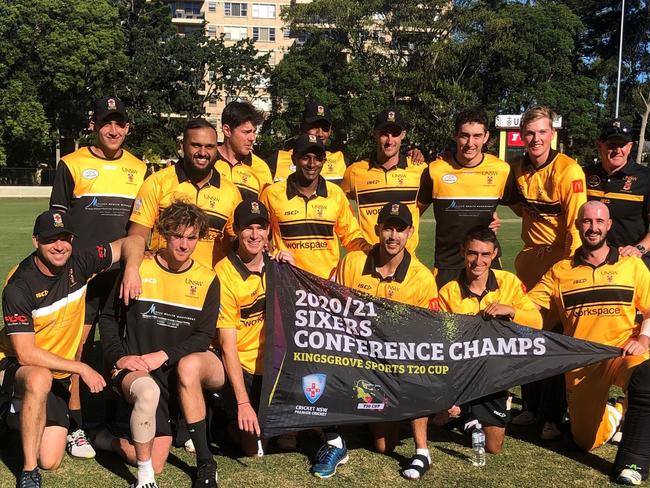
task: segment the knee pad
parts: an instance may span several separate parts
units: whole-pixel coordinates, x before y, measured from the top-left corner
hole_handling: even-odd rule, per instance
[[[130,387],[129,391],[134,400],[133,408],[130,419],[131,434],[133,441],[140,443],[146,443],[155,437],[156,429],[156,412],[160,395],[160,389],[154,379],[148,376],[144,376],[134,380]]]

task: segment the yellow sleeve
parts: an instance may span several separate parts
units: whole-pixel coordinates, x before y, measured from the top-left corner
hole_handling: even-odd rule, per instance
[[[436,311],[438,310],[438,292],[436,283],[432,273],[427,269],[425,267],[419,275],[419,296],[416,305],[420,307]]]
[[[219,313],[216,325],[218,329],[237,329],[240,323],[241,316],[240,315],[240,309],[235,296],[229,285],[221,281],[220,304]]]
[[[650,272],[641,258],[633,258],[637,261],[635,271],[635,306],[640,312],[644,313],[650,309]]]
[[[354,166],[350,164],[350,166],[346,168],[341,184],[341,188],[346,195],[348,195],[351,193],[355,193],[356,191],[354,187],[353,180],[354,179],[353,174],[353,170]]]
[[[140,224],[152,230],[159,217],[159,206],[161,197],[160,179],[153,175],[145,179],[140,188],[136,197],[130,219],[130,221]]]
[[[541,330],[543,321],[540,313],[526,293],[524,284],[513,274],[513,278],[511,290],[511,305],[515,310],[515,314],[513,321],[522,325]]]
[[[453,309],[452,308],[453,304],[452,293],[452,287],[448,284],[441,288],[438,292],[438,307],[439,311],[453,313]]]
[[[528,298],[541,307],[547,310],[551,309],[551,303],[555,294],[555,277],[554,266],[551,269],[547,271],[533,289],[528,292]]]
[[[339,211],[337,220],[334,229],[343,246],[348,252],[358,250],[364,250],[371,246],[364,238],[357,221],[352,212],[349,204],[342,190],[339,197]]]
[[[278,221],[271,202],[272,199],[271,190],[275,184],[264,189],[260,195],[260,200],[266,207],[269,213],[270,226],[269,227],[270,232],[269,237],[269,241],[272,241],[273,246],[277,249],[283,249],[281,246],[282,242],[280,233],[279,232],[279,228]]]
[[[565,258],[570,257],[581,244],[579,232],[575,224],[581,206],[587,201],[586,194],[586,186],[584,173],[579,164],[575,163],[569,165],[562,176],[560,188],[561,188],[560,201],[563,211],[566,216],[566,229]]]

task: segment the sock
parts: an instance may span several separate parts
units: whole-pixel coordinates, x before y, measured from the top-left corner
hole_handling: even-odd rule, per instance
[[[341,437],[337,434],[334,438],[328,439],[326,435],[326,438],[327,444],[339,448],[343,448],[343,441]]]
[[[70,423],[69,432],[73,432],[79,429],[82,429],[82,412],[80,408],[75,410],[70,410],[68,411]]]
[[[196,453],[197,463],[200,461],[211,460],[213,459],[208,443],[207,436],[207,428],[205,419],[203,419],[198,422],[186,424],[191,439],[194,445]]]
[[[151,459],[145,461],[137,461],[137,465],[138,469],[137,474],[138,481],[137,486],[141,485],[155,481],[155,474],[153,468]]]
[[[431,463],[430,453],[428,449],[429,448],[419,448],[417,449],[416,450],[416,455],[421,455],[425,456]]]

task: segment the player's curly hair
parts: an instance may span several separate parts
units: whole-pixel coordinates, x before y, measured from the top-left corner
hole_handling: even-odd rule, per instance
[[[166,238],[178,231],[178,229],[190,227],[198,230],[199,238],[203,238],[207,236],[209,230],[208,219],[207,215],[197,206],[189,202],[178,200],[173,203],[162,211],[157,225],[157,229],[160,234]]]
[[[546,118],[550,120],[551,124],[556,117],[556,113],[550,108],[545,106],[532,106],[527,109],[524,113],[521,118],[520,125],[520,129],[524,129],[527,124],[534,121],[539,119]]]

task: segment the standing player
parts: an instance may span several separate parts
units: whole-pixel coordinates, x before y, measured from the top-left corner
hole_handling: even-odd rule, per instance
[[[119,260],[123,250],[123,239],[110,243],[102,243],[72,252],[74,235],[71,215],[62,212],[46,211],[38,216],[35,222],[32,241],[36,251],[21,262],[8,277],[3,293],[3,313],[5,326],[0,335],[0,403],[12,402],[6,422],[13,428],[20,429],[24,460],[23,469],[16,482],[19,488],[37,488],[42,485],[38,467],[49,470],[56,469],[60,464],[65,451],[69,422],[68,406],[71,373],[79,376],[93,394],[99,392],[106,386],[103,377],[86,364],[74,359],[83,334],[84,304],[87,284],[93,275],[107,269]],[[124,254],[134,255],[124,245]]]
[[[407,249],[414,255],[419,239],[419,213],[417,209],[417,197],[422,173],[427,167],[423,165],[414,166],[406,156],[400,154],[402,142],[406,136],[406,125],[399,112],[394,109],[386,109],[376,116],[373,133],[377,152],[368,160],[357,161],[347,168],[341,186],[348,198],[357,202],[359,222],[364,238],[373,245],[379,241],[375,229],[379,210],[388,202],[399,202],[408,206],[413,218],[414,233],[407,243]]]
[[[209,232],[197,245],[193,259],[211,269],[228,251],[232,234],[232,215],[235,207],[241,200],[240,193],[234,184],[214,170],[214,165],[218,155],[216,130],[210,123],[202,119],[192,119],[186,124],[183,136],[183,160],[152,175],[147,179],[138,193],[130,219],[129,235],[137,234],[146,240],[150,231],[154,230],[149,248],[154,251],[164,247],[164,238],[155,230],[160,211],[175,201],[184,200],[193,202],[208,215]]]
[[[479,225],[486,226],[492,222],[495,209],[499,203],[509,204],[512,197],[511,193],[510,166],[505,162],[489,154],[483,153],[483,146],[489,139],[487,114],[480,108],[471,108],[460,112],[455,121],[454,138],[456,142],[456,152],[446,154],[429,165],[428,169],[423,172],[418,197],[418,205],[421,215],[432,202],[436,222],[435,251],[435,269],[436,281],[439,288],[448,282],[456,278],[464,266],[462,256],[459,251],[459,243],[470,228]]]
[[[647,167],[642,166],[629,159],[633,144],[631,127],[623,121],[616,119],[603,122],[597,145],[601,163],[584,167],[587,187],[587,199],[598,200],[608,205],[613,223],[608,239],[610,244],[617,247],[621,256],[632,255],[642,256],[646,265],[650,266],[650,257],[647,253],[647,249],[650,245],[650,234],[648,230],[650,223],[650,172]]]
[[[462,247],[462,253],[465,267],[456,278],[439,290],[439,307],[441,311],[470,315],[480,315],[488,320],[496,318],[511,320],[519,324],[538,329],[542,327],[542,318],[535,305],[527,296],[520,280],[512,273],[492,268],[492,264],[497,257],[498,249],[498,241],[493,231],[486,227],[474,227],[466,234]],[[484,427],[486,438],[486,451],[495,454],[502,451],[506,427],[510,417],[510,409],[508,405],[508,392],[504,391],[474,401],[461,408],[461,414],[465,419],[464,430],[469,433],[478,422]]]
[[[263,121],[263,115],[251,104],[247,102],[230,102],[224,109],[222,115],[222,131],[224,135],[224,142],[218,146],[218,158],[214,168],[225,178],[231,181],[236,185],[245,200],[257,199],[262,189],[273,182],[270,171],[266,163],[252,152],[257,133],[257,128]]]
[[[313,135],[301,135],[296,140],[292,156],[297,171],[285,180],[272,185],[264,190],[260,199],[269,210],[273,243],[278,250],[287,251],[293,254],[296,266],[323,278],[328,278],[339,261],[339,239],[348,251],[370,249],[371,245],[366,242],[352,213],[344,193],[338,186],[325,180],[320,174],[326,156],[323,141]]]
[[[154,473],[162,472],[172,441],[172,422],[178,419],[178,407],[173,394],[178,363],[194,353],[205,353],[213,337],[219,306],[219,282],[213,270],[193,261],[192,254],[199,242],[208,232],[207,216],[195,205],[183,202],[173,202],[161,212],[157,227],[158,233],[165,238],[165,247],[157,251],[153,258],[144,260],[139,266],[142,288],[137,300],[125,305],[118,301],[119,279],[115,284],[109,300],[112,306],[105,309],[100,318],[100,331],[107,365],[111,365],[111,383],[116,393],[132,406],[130,418],[130,440],[112,437],[106,430],[100,433],[96,441],[100,446],[114,450],[138,468],[136,487],[141,488],[156,488]],[[197,379],[206,368],[211,368],[212,388],[220,388],[224,381],[223,368],[215,355],[212,363],[195,361],[196,368],[190,372],[186,364],[185,371]],[[210,453],[205,460],[197,452],[197,456],[203,464],[212,464],[213,469],[202,469],[200,462],[198,473],[202,478],[194,486],[216,486],[216,467]]]
[[[650,271],[637,256],[621,256],[615,247],[610,247],[607,240],[612,224],[607,206],[601,202],[593,201],[582,205],[576,223],[582,245],[571,258],[562,260],[553,266],[530,293],[530,299],[546,310],[553,304],[557,307],[564,327],[564,333],[577,338],[623,348],[622,356],[566,373],[567,394],[573,439],[581,449],[590,450],[602,445],[615,433],[617,425],[610,423],[607,402],[610,386],[615,385],[627,390],[628,409],[625,418],[625,426],[614,465],[614,474],[619,484],[638,485],[647,478],[650,461],[650,365],[648,359],[648,346],[650,342]],[[636,310],[641,310],[644,319],[640,327],[635,322]]]
[[[515,259],[516,274],[530,291],[549,268],[561,259],[570,257],[580,244],[579,234],[574,224],[580,207],[586,200],[584,173],[576,161],[552,149],[551,144],[556,131],[553,127],[554,112],[546,107],[535,106],[528,109],[522,116],[520,124],[522,139],[526,145],[526,155],[512,165],[521,202],[519,209],[522,219],[521,236],[524,246]],[[534,422],[539,408],[545,410],[545,423],[541,434],[545,438],[553,438],[560,435],[557,425],[561,420],[563,402],[561,398],[550,398],[563,388],[553,386],[553,379],[544,380],[548,394],[542,406],[542,382],[522,386],[522,395],[526,410],[514,419],[514,423],[522,424]],[[556,320],[554,313],[545,316],[545,328],[554,329]]]
[[[387,203],[379,210],[375,232],[379,241],[367,255],[360,251],[348,253],[338,264],[335,275],[336,282],[354,289],[369,293],[375,296],[434,310],[437,309],[437,288],[432,274],[418,259],[407,250],[408,243],[415,231],[412,214],[407,205],[400,203]],[[347,450],[341,438],[330,429],[325,431],[327,443],[320,451],[311,472],[321,477],[328,477],[334,474],[338,465],[347,461]],[[412,423],[416,445],[416,453],[405,472],[408,478],[419,478],[428,468],[431,460],[427,445],[426,425],[427,417],[414,419]],[[375,448],[379,453],[391,453],[399,440],[399,422],[385,422],[371,425]],[[423,442],[420,428],[424,421]],[[409,471],[415,471],[414,475],[408,477]]]
[[[128,116],[122,101],[114,96],[97,100],[90,125],[96,136],[95,145],[82,148],[62,158],[58,165],[50,201],[50,208],[56,211],[67,212],[71,217],[76,230],[75,247],[82,248],[101,242],[109,242],[126,236],[128,223],[134,200],[147,172],[145,163],[123,149],[122,145],[129,130]],[[89,283],[87,292],[83,336],[75,358],[80,361],[87,338],[91,336],[86,352],[92,347],[95,335],[90,333],[98,318],[107,296],[119,272],[118,263],[108,272],[101,274]],[[93,458],[95,453],[82,428],[82,416],[79,377],[72,374],[70,394],[70,433],[67,440],[67,450],[70,455],[81,458]]]

